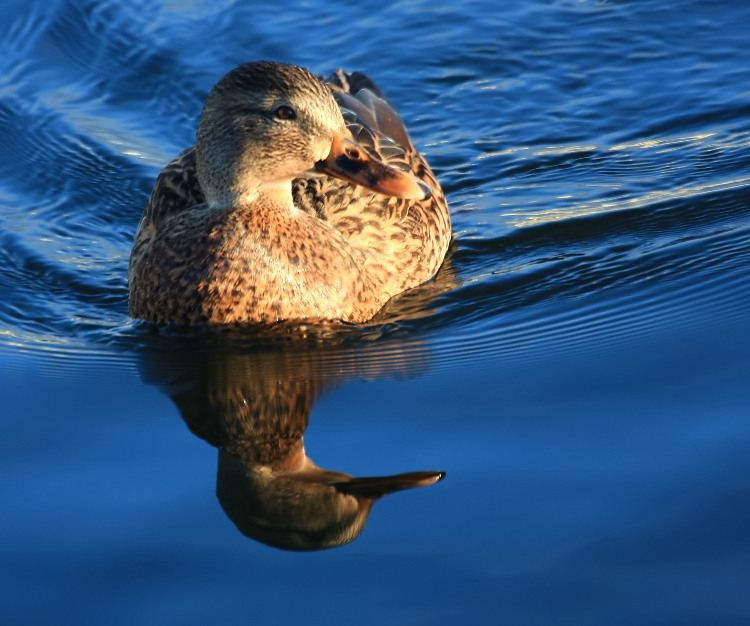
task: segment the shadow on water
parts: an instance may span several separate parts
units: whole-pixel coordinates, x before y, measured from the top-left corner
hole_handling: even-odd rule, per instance
[[[384,350],[380,341],[374,349],[362,340],[363,327],[281,326],[272,330],[243,327],[174,328],[168,340],[142,346],[139,368],[143,381],[156,386],[174,401],[190,431],[218,449],[216,493],[223,510],[243,534],[267,545],[288,550],[315,550],[345,545],[360,536],[375,501],[393,492],[434,484],[444,478],[445,471],[415,471],[388,476],[360,477],[316,466],[305,450],[304,436],[314,404],[322,395],[353,379],[373,380],[416,377],[429,367],[429,349],[417,339],[389,342]],[[378,326],[419,315],[435,293],[450,287],[454,278],[448,261],[434,281],[405,300],[392,303],[379,317]]]

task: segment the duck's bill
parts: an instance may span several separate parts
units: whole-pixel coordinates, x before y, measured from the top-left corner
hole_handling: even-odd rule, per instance
[[[385,164],[372,156],[359,144],[347,135],[334,131],[330,153],[326,159],[315,164],[317,170],[353,183],[382,194],[410,200],[424,200],[432,196],[429,187],[412,175]]]
[[[361,478],[354,478],[348,481],[336,482],[332,483],[339,492],[345,493],[364,498],[377,499],[391,493],[398,491],[431,485],[445,478],[445,471],[419,471],[389,476]]]

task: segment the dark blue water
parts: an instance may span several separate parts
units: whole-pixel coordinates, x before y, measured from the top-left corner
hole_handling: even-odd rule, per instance
[[[486,2],[305,3],[4,1],[0,13],[0,345],[2,416],[0,423],[0,615],[4,624],[360,623],[365,624],[740,624],[750,622],[750,39],[747,2]],[[127,259],[138,218],[159,169],[192,141],[203,99],[213,83],[236,64],[260,58],[297,63],[322,74],[338,67],[369,72],[393,101],[442,181],[451,204],[456,240],[452,255],[436,283],[398,300],[378,322],[319,341],[237,334],[198,338],[180,331],[160,332],[127,319]],[[290,554],[261,544],[242,535],[216,501],[216,423],[203,420],[206,398],[219,403],[248,385],[311,405],[305,448],[318,465],[361,476],[440,468],[449,474],[437,485],[390,496],[376,504],[363,535],[348,546],[320,552]]]

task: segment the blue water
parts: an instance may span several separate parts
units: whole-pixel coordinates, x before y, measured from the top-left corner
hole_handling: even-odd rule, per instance
[[[0,620],[4,624],[358,623],[363,624],[750,624],[750,6],[747,2],[539,1],[516,3],[355,2],[101,1],[4,0],[0,13],[0,347],[2,414],[0,421]],[[159,169],[192,141],[203,100],[216,79],[241,62],[262,58],[295,63],[322,74],[338,67],[370,73],[393,101],[444,185],[451,206],[456,240],[452,254],[436,283],[398,300],[379,321],[323,341],[272,340],[242,333],[209,338],[151,328],[127,319],[127,258],[140,213]],[[376,504],[363,535],[348,546],[312,553],[286,553],[244,537],[224,513],[216,497],[217,452],[204,425],[184,416],[213,392],[226,393],[244,384],[276,385],[317,388],[305,438],[307,453],[321,466],[363,476],[432,469],[448,471],[440,484],[389,496]]]

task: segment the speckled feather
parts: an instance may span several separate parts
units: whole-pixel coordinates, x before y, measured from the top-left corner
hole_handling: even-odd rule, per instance
[[[195,146],[184,151],[161,172],[143,214],[132,251],[129,272],[131,316],[157,322],[272,322],[280,320],[317,319],[363,322],[371,318],[391,297],[433,278],[444,258],[452,235],[445,195],[425,160],[415,149],[401,120],[382,93],[365,75],[338,72],[326,81],[354,138],[384,163],[413,174],[430,187],[433,196],[421,201],[400,199],[379,194],[329,175],[295,179],[292,183],[292,198],[297,211],[290,215],[260,204],[208,208],[197,176]]]

